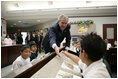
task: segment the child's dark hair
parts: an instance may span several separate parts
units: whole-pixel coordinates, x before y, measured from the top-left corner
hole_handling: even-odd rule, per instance
[[[102,58],[104,55],[105,54],[107,45],[106,44],[102,38],[98,35],[95,33],[92,33],[88,34],[82,37],[81,43],[81,47],[83,51],[84,49],[87,54],[88,54],[88,58],[93,61],[96,61]]]
[[[10,39],[10,35],[7,34],[5,38],[7,38],[8,35]]]
[[[26,46],[21,47],[20,52],[23,52],[26,48],[30,48],[30,46],[28,45],[24,45]]]
[[[33,41],[29,42],[30,49],[33,45],[37,46],[38,45],[34,42],[36,41]]]

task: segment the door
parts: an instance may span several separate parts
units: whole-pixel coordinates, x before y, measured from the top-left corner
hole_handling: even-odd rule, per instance
[[[117,24],[103,24],[103,39],[108,39],[108,40],[112,45],[113,47],[114,45],[114,41],[117,41]]]

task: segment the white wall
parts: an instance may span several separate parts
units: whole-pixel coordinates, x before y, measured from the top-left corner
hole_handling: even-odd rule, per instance
[[[96,25],[96,30],[97,34],[101,36],[102,38],[103,36],[103,24],[117,24],[117,17],[80,17],[76,18],[69,18],[69,22],[74,22],[84,20],[93,20],[95,25]]]
[[[103,36],[103,24],[117,24],[117,17],[79,17],[77,18],[69,18],[69,22],[72,22],[84,20],[93,20],[96,27],[96,30],[97,34],[101,36],[102,38]],[[49,28],[52,24],[56,23],[56,20],[55,20],[48,22],[40,25],[40,27],[41,29],[45,28]]]
[[[2,31],[2,35],[5,30],[6,35],[7,33],[7,25],[2,23],[2,19],[1,21]]]
[[[51,26],[57,22],[57,20],[54,20],[47,22],[43,24],[41,24],[41,27],[42,29],[51,27]]]

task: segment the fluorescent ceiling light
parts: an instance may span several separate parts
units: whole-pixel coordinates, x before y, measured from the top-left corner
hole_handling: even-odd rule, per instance
[[[34,10],[39,9],[37,10],[42,9],[40,10],[45,9],[57,9],[70,8],[74,8],[79,7],[77,8],[86,7],[94,7],[97,6],[95,7],[100,6],[117,6],[117,1],[92,1],[88,2],[84,1],[26,1],[22,2],[24,1],[19,2],[21,1],[17,2],[17,0],[14,5],[14,1],[11,1],[10,3],[6,5],[9,11],[18,10]]]
[[[19,23],[23,21],[18,21]]]
[[[37,22],[40,22],[40,20],[37,20]]]
[[[14,25],[16,25],[15,23]]]

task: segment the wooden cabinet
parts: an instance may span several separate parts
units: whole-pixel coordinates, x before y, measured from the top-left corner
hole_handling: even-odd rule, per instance
[[[4,67],[13,63],[14,60],[15,62],[15,60],[20,54],[20,48],[24,45],[13,45],[11,46],[1,46],[1,67]]]

